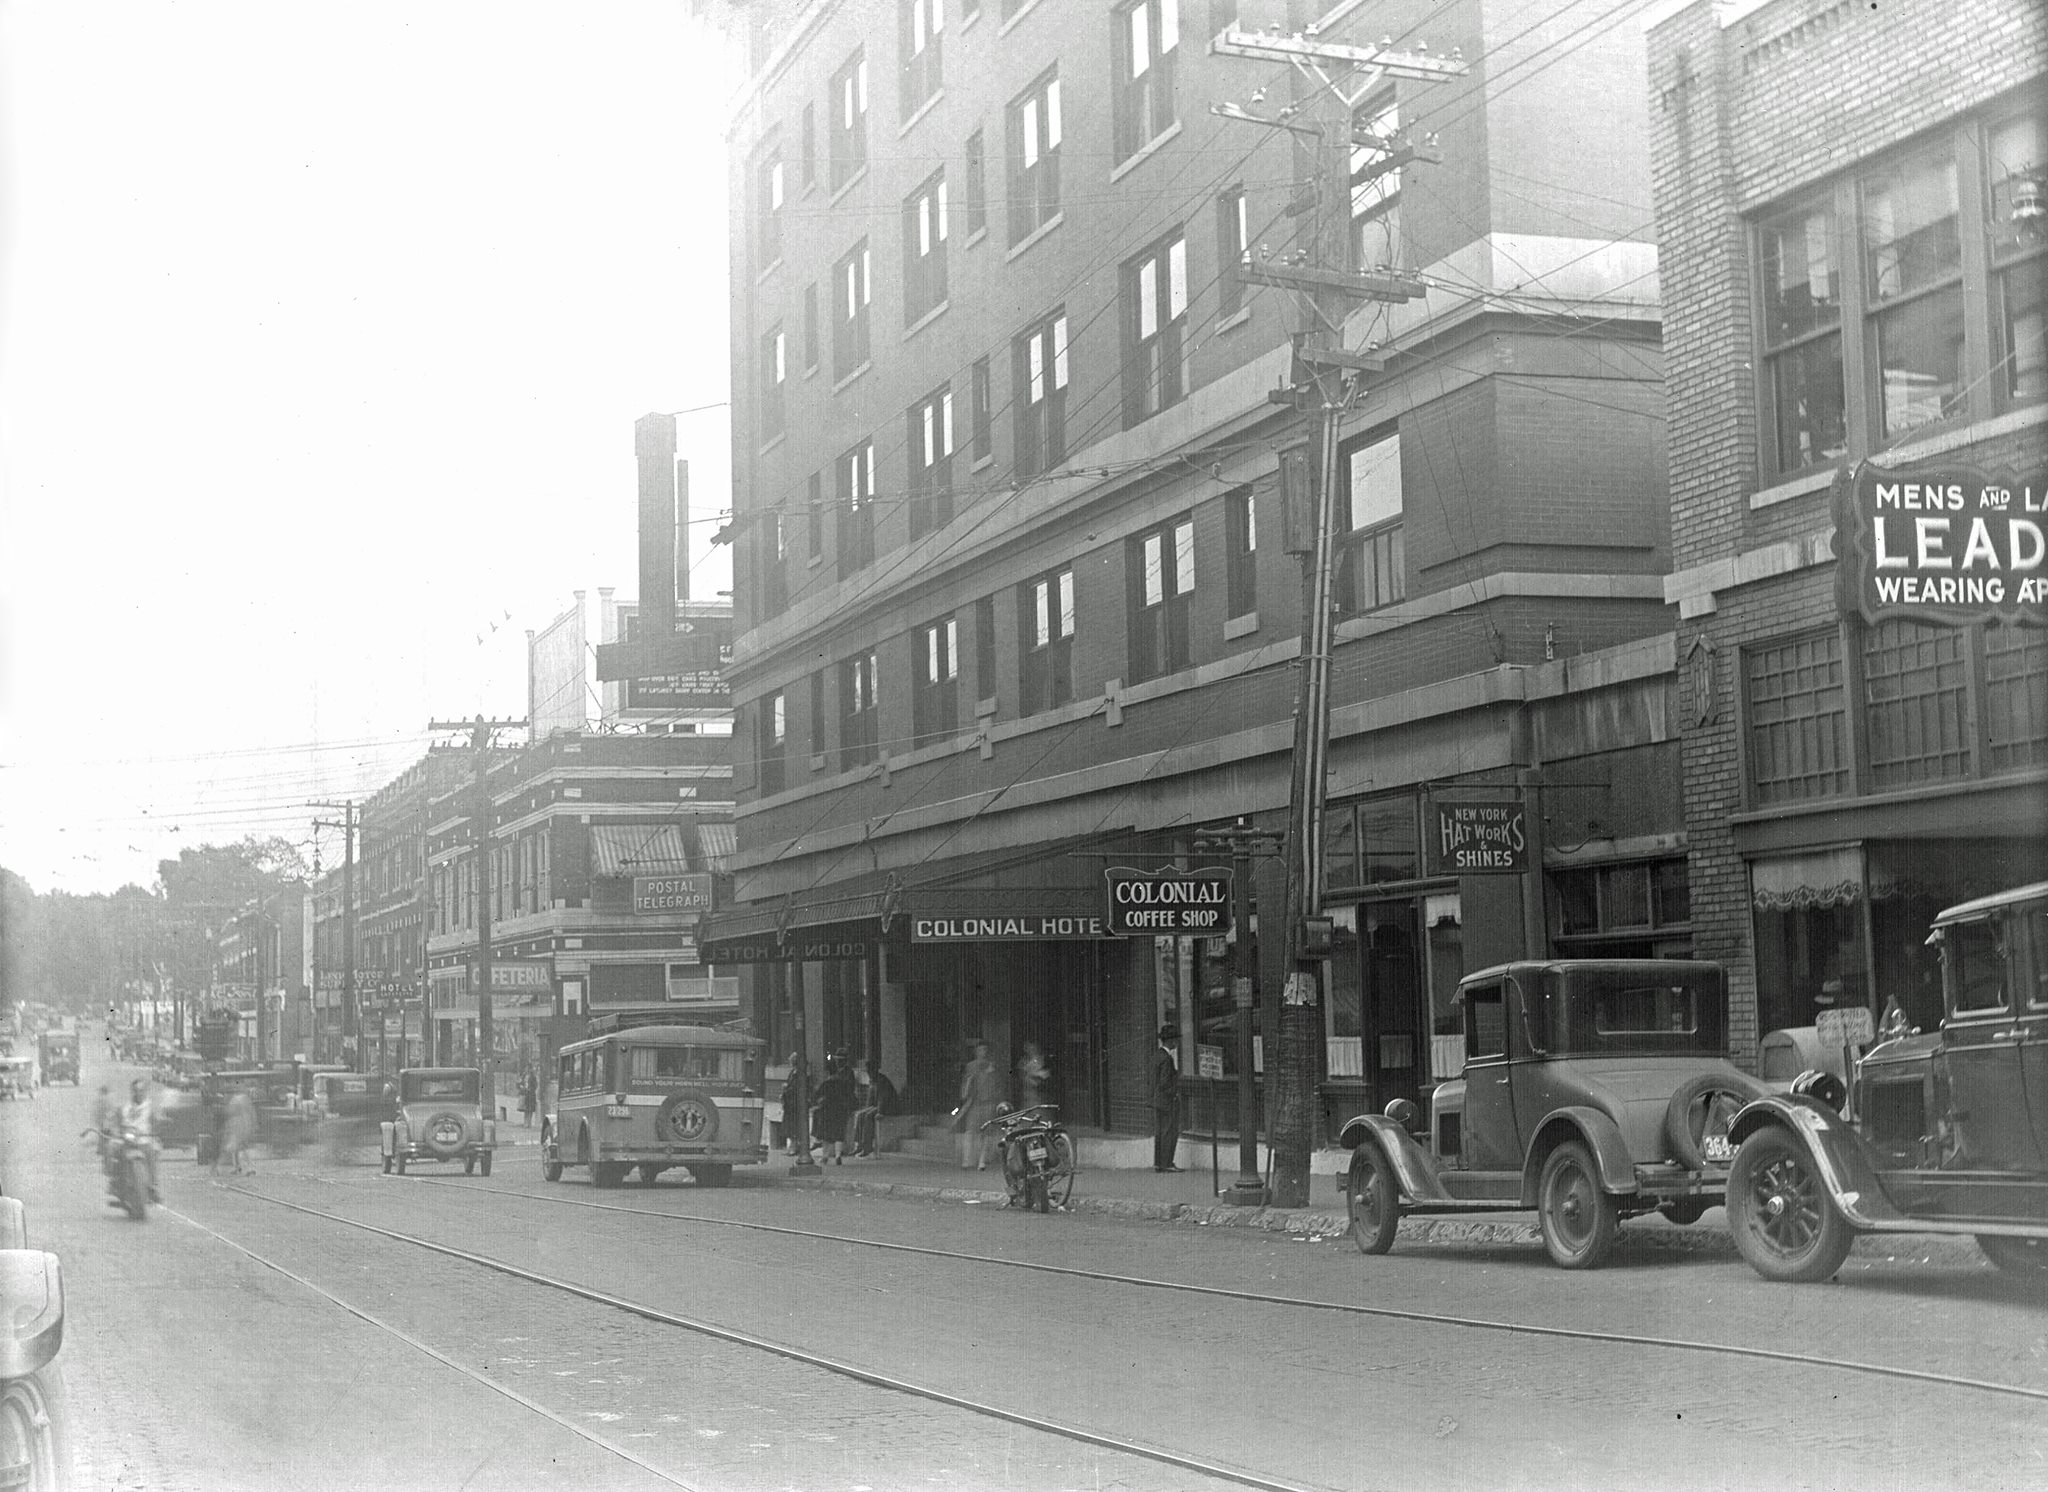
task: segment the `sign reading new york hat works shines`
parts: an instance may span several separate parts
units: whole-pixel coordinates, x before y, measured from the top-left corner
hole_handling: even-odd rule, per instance
[[[1178,935],[1217,937],[1226,934],[1232,926],[1231,887],[1232,872],[1227,867],[1190,871],[1147,872],[1126,867],[1106,868],[1109,931],[1115,936]]]
[[[2048,625],[2048,471],[2024,477],[1996,476],[1968,466],[1882,467],[1866,461],[1837,475],[1832,493],[1840,606],[1872,623],[1897,616],[1954,626],[1993,618],[2009,623]]]

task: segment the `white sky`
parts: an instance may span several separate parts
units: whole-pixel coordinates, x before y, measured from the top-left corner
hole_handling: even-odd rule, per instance
[[[524,635],[600,584],[636,593],[634,418],[728,398],[722,110],[731,93],[715,32],[688,20],[686,0],[608,0],[596,5],[400,0],[357,4],[7,0],[0,14],[5,176],[0,185],[0,862],[41,890],[147,885],[178,847],[266,832],[311,840],[309,799],[367,794],[422,752],[430,717],[524,714]],[[710,516],[729,502],[728,412],[721,406],[678,422],[692,470],[694,596],[729,588],[729,550],[709,551]]]

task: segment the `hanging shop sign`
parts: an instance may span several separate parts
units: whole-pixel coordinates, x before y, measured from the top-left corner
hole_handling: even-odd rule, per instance
[[[940,915],[916,915],[909,918],[913,943],[1020,942],[1106,938],[1110,934],[1101,916],[1066,914],[1033,914],[1007,911],[991,915],[956,914]]]
[[[772,931],[736,937],[712,937],[699,943],[698,958],[703,965],[758,964],[788,962],[864,961],[875,951],[875,939],[872,932],[848,932],[839,927],[791,928],[785,940]]]
[[[632,909],[635,914],[650,914],[709,911],[712,905],[712,876],[706,872],[661,876],[636,876],[632,878]]]
[[[1944,625],[1962,625],[1990,619],[2028,625],[2048,624],[2048,472],[2022,476],[1987,473],[1974,467],[1933,463],[1892,469],[1866,461],[1837,473],[1832,492],[1839,606],[1870,624],[1896,616]]]
[[[1432,875],[1521,874],[1530,868],[1525,804],[1519,796],[1488,799],[1430,800],[1426,844],[1427,872]]]
[[[1167,870],[1148,872],[1127,867],[1105,868],[1109,932],[1114,936],[1172,935],[1221,937],[1232,928],[1231,869],[1219,867],[1192,871]]]

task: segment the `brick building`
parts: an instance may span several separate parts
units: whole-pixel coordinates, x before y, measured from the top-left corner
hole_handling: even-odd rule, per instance
[[[1077,1123],[1143,1129],[1145,1062],[1162,1021],[1178,1028],[1187,1071],[1204,1043],[1235,1059],[1223,941],[1103,938],[1103,867],[1202,863],[1204,830],[1285,822],[1302,603],[1281,501],[1308,439],[1303,417],[1267,397],[1293,376],[1294,296],[1247,283],[1241,269],[1287,253],[1320,211],[1346,214],[1351,269],[1418,275],[1427,293],[1353,314],[1344,346],[1385,359],[1344,421],[1328,849],[1338,944],[1326,981],[1326,1115],[1423,1091],[1448,1069],[1449,991],[1463,969],[1538,947],[1642,954],[1690,947],[1671,626],[1658,292],[1639,28],[1601,24],[1600,6],[1491,0],[1349,6],[1322,39],[1461,58],[1450,82],[1384,77],[1356,99],[1354,181],[1321,189],[1287,132],[1217,117],[1212,103],[1272,114],[1294,87],[1286,66],[1210,55],[1208,39],[1226,28],[1303,30],[1307,8],[1257,0],[767,0],[728,8],[752,74],[731,126],[736,631],[737,910],[716,919],[709,955],[745,966],[764,1035],[875,1056],[923,1109],[950,1106],[963,1041],[983,1037],[1006,1066],[1028,1038],[1048,1051]],[[1486,795],[1523,806],[1542,849],[1525,875],[1446,874],[1424,850],[1434,805]],[[1256,906],[1277,921],[1284,873],[1259,861]],[[1259,1001],[1280,988],[1283,949],[1259,941]]]
[[[1858,462],[1914,479],[1971,467],[2047,487],[2048,349],[2043,326],[2044,73],[2048,27],[2039,8],[1988,0],[1910,7],[1817,0],[1694,4],[1666,8],[1647,30],[1653,155],[1664,292],[1674,569],[1666,592],[1679,608],[1686,825],[1695,950],[1731,967],[1739,1049],[1774,1027],[1807,1024],[1827,1004],[1900,1004],[1921,1025],[1938,1013],[1935,966],[1922,944],[1931,914],[1954,899],[2048,874],[2048,640],[2041,606],[1874,615],[1842,594],[1847,553],[1830,504]],[[2032,564],[2015,564],[2002,585],[2041,574],[2037,526]],[[1935,566],[1967,558],[1935,545]]]

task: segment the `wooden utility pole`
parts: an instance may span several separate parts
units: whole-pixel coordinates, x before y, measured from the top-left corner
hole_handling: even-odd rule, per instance
[[[473,862],[478,908],[477,1011],[477,1055],[481,1078],[483,1111],[487,1117],[495,1118],[493,990],[492,985],[491,877],[490,870],[493,807],[488,783],[489,753],[496,730],[527,728],[527,719],[487,719],[479,714],[469,722],[430,721],[429,730],[468,730],[473,757],[474,797],[472,832]]]
[[[1284,263],[1252,262],[1240,271],[1246,283],[1295,291],[1303,303],[1292,387],[1269,396],[1310,416],[1313,478],[1306,492],[1289,492],[1289,549],[1303,557],[1301,667],[1290,794],[1285,935],[1289,972],[1278,1009],[1276,1049],[1268,1063],[1268,1131],[1273,1154],[1271,1204],[1290,1207],[1306,1206],[1324,1037],[1320,979],[1330,940],[1323,912],[1322,824],[1327,793],[1334,544],[1341,418],[1357,396],[1359,376],[1381,367],[1377,356],[1342,347],[1345,318],[1360,302],[1403,302],[1424,294],[1422,282],[1395,271],[1364,272],[1351,262],[1352,157],[1361,144],[1378,148],[1384,157],[1365,171],[1392,169],[1393,143],[1360,134],[1355,112],[1388,79],[1437,82],[1463,74],[1462,62],[1428,56],[1420,44],[1412,51],[1323,40],[1361,1],[1345,0],[1311,25],[1300,0],[1289,0],[1289,22],[1304,29],[1288,37],[1227,29],[1210,42],[1211,54],[1288,64],[1295,78],[1291,103],[1269,118],[1232,103],[1211,106],[1222,117],[1284,130],[1296,139],[1297,177],[1310,180],[1306,231]],[[1399,159],[1428,158],[1421,150],[1407,149]]]
[[[355,893],[356,841],[359,807],[352,799],[340,802],[324,801],[309,803],[310,807],[342,810],[344,817],[340,822],[315,820],[316,827],[340,828],[344,834],[343,917],[343,1020],[342,1043],[345,1051],[353,1044],[354,1054],[351,1060],[356,1071],[367,1070],[362,1046],[356,984],[356,898]]]

